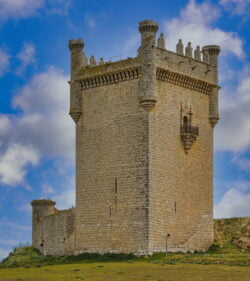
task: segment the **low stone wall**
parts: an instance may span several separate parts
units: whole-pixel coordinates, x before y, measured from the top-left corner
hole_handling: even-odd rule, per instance
[[[44,217],[40,223],[41,233],[43,238],[40,245],[39,250],[45,255],[51,255],[55,256],[60,255],[66,255],[73,254],[74,250],[75,226],[75,209],[73,208],[68,210],[58,211],[55,214]]]

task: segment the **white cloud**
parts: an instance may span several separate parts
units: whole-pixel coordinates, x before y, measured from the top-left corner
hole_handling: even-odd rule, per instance
[[[194,23],[203,25],[207,25],[211,24],[219,18],[220,12],[216,7],[206,2],[200,3],[202,4],[197,4],[195,0],[190,0],[188,4],[180,13],[180,19],[184,21],[185,23],[189,23],[193,22]]]
[[[4,136],[8,133],[9,133],[11,127],[11,123],[8,117],[4,116],[5,115],[0,115],[0,136]]]
[[[64,191],[60,194],[56,196],[52,197],[52,201],[53,199],[56,203],[56,207],[59,209],[65,209],[69,208],[73,206],[75,206],[75,188],[71,188]]]
[[[69,108],[69,87],[67,82],[69,77],[65,75],[59,70],[51,67],[45,72],[37,74],[21,88],[15,94],[13,101],[14,107],[19,108],[21,112],[17,115],[10,116],[4,115],[0,115],[0,134],[1,138],[0,149],[0,182],[9,185],[25,184],[25,178],[29,165],[37,165],[40,158],[55,159],[60,159],[60,166],[73,166],[74,160],[74,123],[68,114]],[[53,190],[47,188],[46,193]]]
[[[50,195],[54,193],[55,193],[55,192],[54,188],[50,185],[46,183],[47,184],[42,184],[42,197],[46,197],[45,198]]]
[[[186,6],[180,12],[180,16],[170,19],[163,20],[163,30],[165,34],[166,44],[166,48],[175,51],[177,42],[182,38],[184,44],[191,42],[194,49],[198,45],[214,45],[212,44],[220,45],[222,50],[222,54],[226,54],[230,53],[241,59],[245,56],[243,49],[243,42],[239,35],[233,32],[228,32],[215,27],[214,25],[219,19],[221,14],[218,6],[205,2],[199,4],[194,0],[190,0]],[[131,32],[123,44],[123,54],[126,56],[136,56],[136,51],[140,44],[140,35],[137,30],[133,32]]]
[[[32,229],[31,228],[30,226],[27,226],[15,223],[15,222],[5,220],[1,220],[3,221],[0,221],[0,233],[2,238],[4,236],[1,234],[6,233],[11,230],[15,232],[23,233],[25,232],[30,233]]]
[[[224,53],[230,52],[239,58],[244,58],[244,52],[242,48],[243,44],[241,38],[237,34],[230,32],[226,32],[220,29],[213,26],[213,25],[219,18],[220,12],[216,6],[205,2],[201,4],[197,4],[194,0],[190,0],[187,6],[180,12],[180,17],[164,21],[164,28],[166,32],[167,43],[167,47],[174,50],[177,43],[180,38],[186,43],[190,41],[194,47],[197,45],[210,45],[215,44],[220,45]]]
[[[42,8],[44,4],[44,0],[0,0],[0,20],[5,20],[9,18],[15,19],[24,18],[37,15],[37,11]]]
[[[39,157],[37,151],[34,150],[34,148],[22,145],[17,143],[12,143],[14,144],[9,145],[6,151],[4,151],[0,157],[0,182],[7,185],[16,185],[22,183],[24,179],[26,172],[26,166],[29,164],[33,165],[37,165]]]
[[[89,28],[93,29],[94,28],[97,26],[97,22],[98,18],[97,15],[88,13],[88,14],[85,15],[85,21]]]
[[[56,208],[61,209],[65,209],[70,208],[73,206],[75,206],[75,177],[73,176],[69,176],[67,179],[66,177],[64,181],[57,189],[57,193],[53,194],[55,195],[50,198],[56,202]]]
[[[27,226],[23,224],[18,224],[12,221],[8,220],[1,220],[0,223],[0,245],[1,243],[0,250],[0,260],[8,255],[11,250],[12,250],[13,246],[17,247],[16,246],[20,245],[20,243],[24,244],[25,243],[31,239],[30,235],[32,230],[30,226]]]
[[[0,238],[0,244],[8,245],[15,246],[19,244],[19,241],[12,239],[6,239]]]
[[[60,70],[53,68],[49,68],[48,71],[37,74],[21,89],[17,93],[13,102],[14,106],[20,108],[23,112],[20,117],[16,120],[16,138],[20,141],[30,143],[40,151],[43,156],[48,157],[62,157],[71,162],[74,158],[74,123],[68,114],[69,110],[69,87],[67,82],[69,77],[63,74]]]
[[[216,128],[215,147],[218,150],[224,150],[231,151],[235,153],[245,151],[250,148],[250,110],[249,112],[250,104],[250,82],[249,73],[245,74],[241,73],[241,79],[237,88],[235,89],[226,89],[222,91],[221,100],[220,111],[221,119]]]
[[[69,6],[71,5],[71,0],[0,0],[0,20],[4,21],[10,19],[19,19],[31,17],[40,15],[42,11],[49,14],[66,14]]]
[[[0,261],[5,258],[9,255],[10,251],[5,250],[1,248],[0,249]]]
[[[243,217],[250,216],[250,182],[237,182],[239,183],[234,183],[232,187],[226,192],[224,194],[221,200],[218,204],[215,205],[214,212],[215,218],[222,218],[239,217]]]
[[[223,7],[224,8],[229,11],[233,14],[236,15],[240,15],[245,14],[249,12],[250,4],[250,0],[220,0],[220,2],[219,2]]]
[[[10,63],[10,56],[1,46],[0,49],[0,77],[2,76],[8,71]],[[1,10],[1,6],[0,8]]]
[[[49,15],[50,14],[64,15],[68,13],[68,10],[72,3],[72,1],[70,0],[48,0],[44,3],[46,3],[46,7],[45,5],[46,11]]]
[[[29,214],[31,214],[32,210],[32,207],[30,203],[26,203],[22,205],[18,208],[19,210]]]
[[[105,12],[102,12],[98,14],[96,13],[87,13],[84,18],[85,22],[90,29],[94,29],[101,24],[107,19],[107,16]]]
[[[20,52],[18,53],[17,58],[21,61],[21,65],[17,68],[16,73],[17,75],[21,75],[24,72],[28,65],[35,63],[36,59],[35,58],[35,52],[36,54],[35,46],[32,44],[28,43],[24,43],[24,44]]]
[[[137,30],[134,32],[128,32],[130,33],[127,39],[125,40],[123,44],[122,53],[124,57],[136,57],[137,55],[137,49],[139,48],[140,44],[140,35],[138,31]]]
[[[238,154],[237,154],[233,156],[232,161],[233,163],[237,164],[240,168],[241,170],[250,171],[250,160],[244,157],[242,156],[244,155]]]

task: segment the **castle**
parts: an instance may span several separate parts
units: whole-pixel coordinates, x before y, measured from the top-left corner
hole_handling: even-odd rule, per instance
[[[86,252],[104,253],[108,252],[119,253],[132,253],[142,255],[165,251],[167,246],[169,251],[205,251],[213,242],[213,129],[219,119],[218,108],[218,59],[220,48],[214,45],[196,48],[194,53],[190,42],[185,49],[180,39],[174,52],[166,50],[163,33],[156,39],[159,24],[150,20],[139,22],[139,31],[142,35],[137,57],[113,62],[106,62],[102,59],[97,63],[93,56],[88,60],[83,50],[84,44],[81,39],[69,40],[69,48],[71,55],[70,109],[70,114],[76,125],[76,207],[68,210],[57,210],[53,201],[45,199],[32,201],[33,212],[32,225],[33,245],[45,255],[62,255]]]

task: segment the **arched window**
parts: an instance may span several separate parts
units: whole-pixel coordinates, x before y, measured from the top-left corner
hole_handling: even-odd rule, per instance
[[[188,118],[189,117],[185,116],[183,118],[183,126],[186,127],[188,126]]]

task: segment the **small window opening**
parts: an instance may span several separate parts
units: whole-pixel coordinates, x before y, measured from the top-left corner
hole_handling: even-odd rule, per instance
[[[115,178],[115,194],[117,194],[118,190],[117,178]]]
[[[109,215],[111,219],[112,216],[112,205],[110,203],[109,208]]]
[[[177,205],[175,200],[174,205],[174,209],[176,214],[177,209]]]
[[[183,118],[183,126],[186,127],[188,126],[188,118],[189,117],[185,116]]]

